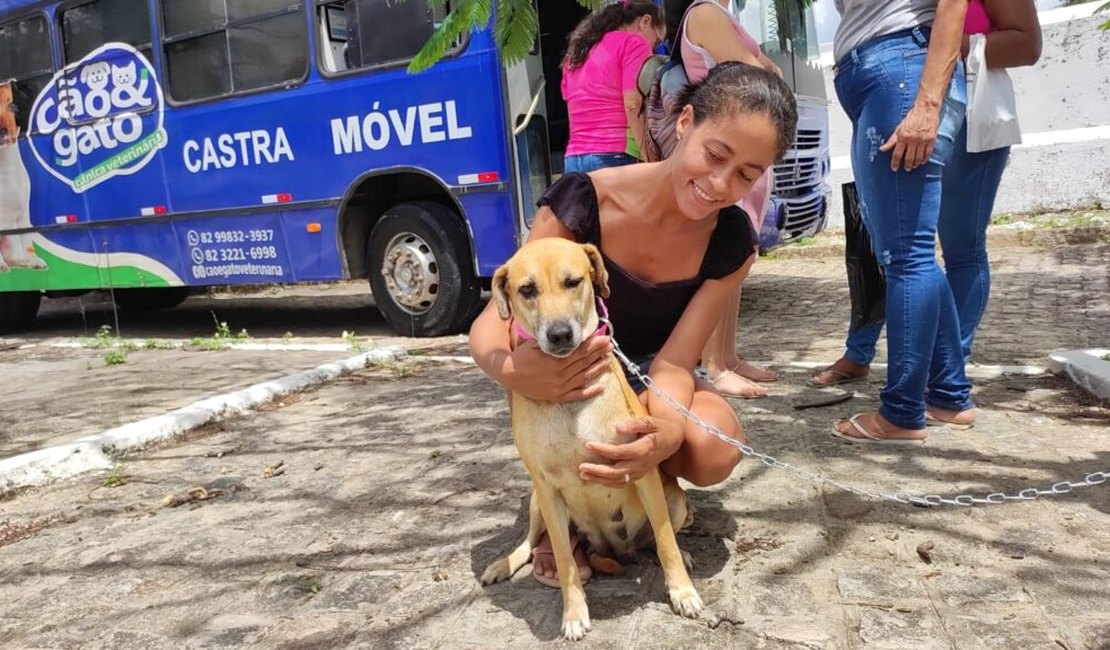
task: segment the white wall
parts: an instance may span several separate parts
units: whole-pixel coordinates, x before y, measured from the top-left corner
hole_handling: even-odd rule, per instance
[[[1089,16],[1094,4],[1041,13],[1044,47],[1038,66],[1012,70],[1025,144],[1014,149],[996,201],[995,213],[1079,208],[1100,205],[1110,208],[1110,33],[1095,28],[1108,16]],[[844,226],[839,185],[852,179],[847,157],[851,131],[850,123],[836,102],[831,69],[826,69],[826,84],[830,101],[830,140],[833,162],[829,183],[834,192],[828,227],[837,228]],[[1077,10],[1083,12],[1087,17],[1061,21]]]

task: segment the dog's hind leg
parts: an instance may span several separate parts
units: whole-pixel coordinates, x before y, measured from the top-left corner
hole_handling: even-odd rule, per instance
[[[486,585],[506,580],[516,573],[519,569],[531,560],[531,551],[539,542],[541,536],[545,530],[543,517],[539,509],[536,495],[534,491],[531,495],[529,507],[529,526],[526,539],[506,556],[495,561],[486,568],[481,578],[481,584]]]
[[[674,611],[685,617],[696,618],[703,608],[703,603],[692,582],[687,571],[685,562],[676,540],[675,531],[658,471],[654,471],[635,483],[636,487],[649,519],[655,536],[656,548]]]

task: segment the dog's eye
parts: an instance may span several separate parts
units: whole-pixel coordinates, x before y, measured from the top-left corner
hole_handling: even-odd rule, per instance
[[[534,298],[538,292],[536,286],[533,284],[526,284],[521,286],[518,290],[519,295],[523,298],[528,299]]]
[[[577,287],[581,285],[583,278],[579,277],[580,278],[569,278],[565,279],[563,283],[564,287],[568,289],[572,289]]]

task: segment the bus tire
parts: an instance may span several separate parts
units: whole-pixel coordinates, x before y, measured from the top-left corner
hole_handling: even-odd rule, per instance
[[[392,206],[377,222],[368,238],[367,251],[369,283],[375,303],[387,322],[400,334],[418,337],[433,337],[455,333],[469,326],[478,311],[481,287],[472,267],[468,235],[457,213],[442,204],[426,201],[411,201]]]
[[[0,292],[0,332],[11,332],[27,328],[35,318],[39,309],[43,293],[36,291],[30,292]]]
[[[137,312],[158,310],[171,308],[177,306],[190,295],[189,287],[182,286],[178,287],[163,287],[118,289],[112,290],[112,296],[117,307],[126,312]]]

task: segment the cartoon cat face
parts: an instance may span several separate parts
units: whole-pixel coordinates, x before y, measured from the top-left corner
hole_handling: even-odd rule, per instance
[[[124,87],[133,87],[137,78],[135,61],[132,61],[124,66],[111,65],[111,71],[113,86],[117,88]]]
[[[106,62],[101,61],[85,65],[80,72],[80,79],[88,86],[90,90],[102,90],[106,88],[108,84],[108,80],[111,73],[111,66]]]

